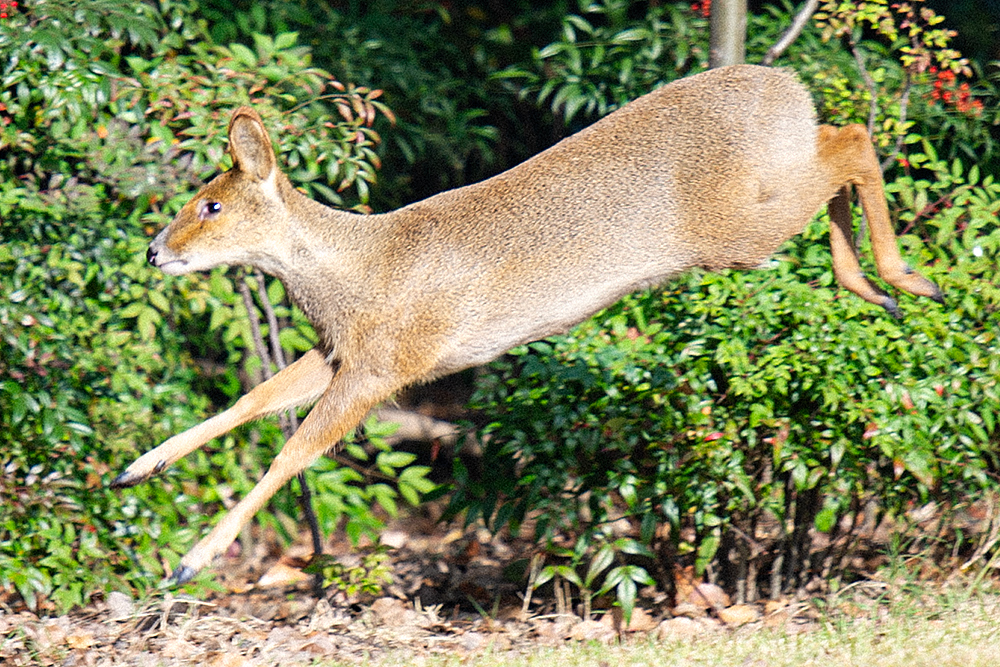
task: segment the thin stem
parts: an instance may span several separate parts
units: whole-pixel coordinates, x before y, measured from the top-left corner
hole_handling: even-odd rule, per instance
[[[255,275],[258,288],[258,297],[261,303],[269,329],[269,341],[271,345],[272,353],[276,364],[279,369],[284,369],[286,366],[283,350],[280,344],[278,323],[274,310],[267,293],[265,279],[263,274],[260,270],[256,270]]]
[[[247,316],[250,324],[251,335],[256,353],[260,358],[262,362],[262,370],[264,379],[269,379],[273,374],[271,367],[271,360],[267,347],[264,343],[261,331],[260,322],[256,314],[255,307],[249,286],[244,275],[239,282],[238,288],[247,312]]]
[[[762,64],[769,67],[798,37],[803,31],[809,20],[818,7],[819,0],[808,0],[802,7],[796,15],[790,27],[775,44],[770,47],[762,60]]]
[[[867,126],[870,137],[874,134],[876,118],[877,118],[877,88],[873,79],[865,66],[863,56],[858,47],[856,42],[852,36],[849,42],[851,52],[858,66],[861,75],[870,94],[869,114]]]

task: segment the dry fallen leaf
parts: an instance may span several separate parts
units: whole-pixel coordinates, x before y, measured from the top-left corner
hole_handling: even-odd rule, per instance
[[[278,586],[290,586],[309,579],[309,575],[301,570],[305,563],[299,559],[290,559],[282,558],[266,572],[261,577],[257,582],[257,587],[264,588]]]
[[[760,610],[755,605],[738,604],[718,611],[719,619],[728,626],[732,627],[736,627],[759,620],[761,616]]]
[[[66,638],[66,643],[70,648],[77,649],[85,649],[93,646],[98,643],[93,634],[87,631],[80,631],[70,634]]]

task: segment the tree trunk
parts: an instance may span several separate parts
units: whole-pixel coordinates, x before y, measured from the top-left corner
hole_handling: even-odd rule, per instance
[[[747,21],[747,0],[713,0],[711,7],[710,34],[710,64],[712,68],[743,63],[745,59],[745,41]]]

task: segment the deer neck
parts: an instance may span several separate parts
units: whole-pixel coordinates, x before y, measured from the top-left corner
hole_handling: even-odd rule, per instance
[[[328,357],[336,356],[335,350],[340,347],[343,323],[351,321],[350,314],[361,308],[367,282],[371,272],[368,249],[381,226],[377,220],[383,216],[350,213],[333,209],[311,199],[291,188],[291,193],[283,193],[288,206],[287,223],[284,230],[285,238],[275,240],[273,248],[257,266],[282,281],[293,303],[300,308],[312,324],[320,340],[319,348]]]

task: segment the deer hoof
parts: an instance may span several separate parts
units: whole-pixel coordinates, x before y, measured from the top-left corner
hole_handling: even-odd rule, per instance
[[[144,481],[145,477],[126,470],[114,478],[109,485],[111,489],[118,489],[132,487]]]
[[[177,569],[175,569],[171,577],[176,584],[181,585],[191,581],[197,573],[197,570],[181,564]]]
[[[896,301],[890,297],[886,296],[882,301],[882,305],[888,313],[897,319],[902,319],[903,315]]]

